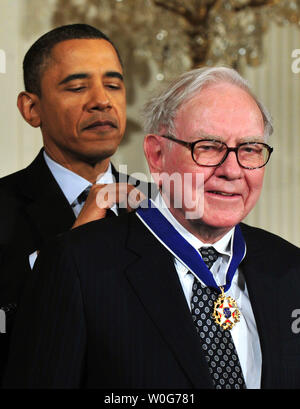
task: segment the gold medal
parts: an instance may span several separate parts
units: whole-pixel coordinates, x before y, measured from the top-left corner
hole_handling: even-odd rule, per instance
[[[235,300],[229,296],[225,296],[223,287],[220,287],[221,293],[217,299],[214,304],[214,310],[212,315],[216,323],[221,326],[225,330],[231,330],[236,323],[240,321],[240,313],[238,309],[237,304]]]

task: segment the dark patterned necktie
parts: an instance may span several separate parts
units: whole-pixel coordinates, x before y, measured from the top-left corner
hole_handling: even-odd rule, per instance
[[[92,186],[89,186],[78,196],[77,201],[78,204],[83,204],[86,200],[89,194],[91,187]],[[105,217],[112,217],[117,216],[114,211],[110,210],[112,209],[108,209],[107,208]]]
[[[213,383],[216,389],[239,389],[246,388],[238,356],[229,330],[225,330],[215,323],[212,317],[214,303],[219,294],[212,288],[204,286],[200,281],[194,278],[193,291],[191,301],[191,307],[192,317],[201,340],[202,346],[209,368]],[[204,247],[199,250],[203,260],[210,269],[218,257],[218,252],[212,247]]]
[[[85,202],[87,198],[91,188],[91,186],[88,186],[77,198],[78,205],[79,204],[81,204]]]

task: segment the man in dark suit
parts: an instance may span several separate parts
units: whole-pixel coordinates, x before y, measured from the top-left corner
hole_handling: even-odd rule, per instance
[[[273,150],[266,142],[272,131],[272,123],[267,111],[252,94],[244,80],[233,70],[219,67],[193,70],[183,75],[156,98],[152,99],[145,109],[145,152],[151,172],[161,194],[135,212],[114,219],[93,222],[66,233],[41,252],[32,277],[28,283],[16,321],[5,382],[5,387],[46,388],[245,388],[300,388],[299,332],[293,330],[293,313],[299,306],[299,249],[275,235],[241,223],[257,202],[262,187],[265,167]]]
[[[118,52],[108,37],[96,28],[83,24],[76,24],[59,27],[49,32],[36,41],[27,52],[23,63],[25,90],[18,95],[18,107],[24,119],[33,127],[40,127],[42,133],[44,146],[34,161],[26,168],[0,179],[0,187],[4,201],[1,200],[2,229],[1,248],[3,255],[1,259],[0,305],[6,312],[11,317],[17,306],[18,296],[39,251],[48,239],[73,227],[106,216],[108,207],[116,214],[126,212],[127,207],[118,205],[126,199],[133,186],[127,184],[128,176],[119,174],[110,162],[110,158],[115,152],[124,134],[126,122],[126,99],[122,63]],[[96,203],[97,193],[107,184],[116,189],[115,201]],[[6,343],[7,333],[0,340]]]

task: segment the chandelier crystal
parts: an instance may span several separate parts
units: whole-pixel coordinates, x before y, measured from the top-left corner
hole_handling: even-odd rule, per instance
[[[238,68],[240,60],[244,60],[249,66],[256,66],[260,64],[263,57],[262,42],[263,34],[268,28],[271,21],[284,25],[288,23],[293,23],[300,27],[300,0],[83,0],[57,0],[53,21],[57,25],[76,21],[85,22],[98,27],[112,38],[123,56],[126,65],[141,66],[143,59],[154,61],[158,68],[157,80],[162,80],[173,76],[184,70],[196,67],[218,65],[225,65]]]

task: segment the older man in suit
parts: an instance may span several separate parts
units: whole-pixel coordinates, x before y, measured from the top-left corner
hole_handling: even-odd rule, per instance
[[[271,119],[267,111],[251,92],[246,82],[233,70],[220,67],[194,70],[183,75],[146,106],[146,125],[145,152],[151,172],[160,190],[160,195],[133,213],[108,221],[96,221],[67,233],[40,254],[35,271],[26,289],[14,333],[5,386],[32,388],[234,388],[300,388],[300,373],[299,334],[293,330],[292,317],[299,304],[300,272],[300,253],[298,248],[271,233],[241,223],[257,202],[262,188],[265,167],[273,150],[266,142],[272,131]]]

